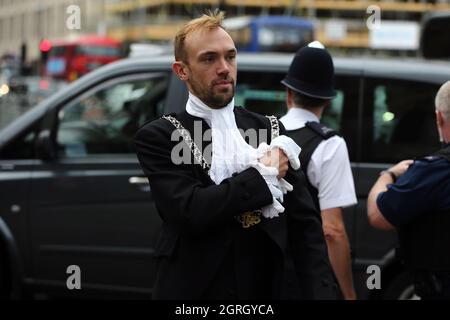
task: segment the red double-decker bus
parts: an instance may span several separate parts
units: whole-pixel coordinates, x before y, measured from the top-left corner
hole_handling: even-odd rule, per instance
[[[61,78],[68,81],[72,81],[94,69],[102,65],[112,62],[121,58],[121,44],[120,42],[110,38],[95,36],[86,36],[75,40],[59,41],[52,42],[44,72],[46,76],[50,76],[56,78]]]

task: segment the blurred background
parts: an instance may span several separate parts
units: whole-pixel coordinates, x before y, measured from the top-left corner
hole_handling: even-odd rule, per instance
[[[270,51],[295,52],[298,48],[313,40],[319,40],[335,55],[419,57],[419,40],[422,21],[431,13],[450,12],[450,3],[446,0],[386,0],[382,1],[346,0],[164,0],[0,0],[0,128],[41,100],[55,92],[65,84],[102,65],[130,55],[166,53],[172,51],[172,39],[179,26],[208,9],[219,8],[225,11],[228,19],[225,25],[230,31],[240,51],[264,52]]]

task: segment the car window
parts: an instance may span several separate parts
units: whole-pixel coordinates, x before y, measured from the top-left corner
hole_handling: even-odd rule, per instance
[[[320,121],[326,126],[335,130],[341,136],[345,139],[349,155],[351,161],[356,161],[357,153],[357,139],[359,100],[360,77],[356,75],[335,75],[335,85],[336,97],[331,101],[330,105],[325,108]]]
[[[286,102],[286,91],[285,86],[281,84],[281,80],[285,77],[285,73],[267,72],[243,71],[238,76],[238,82],[235,97],[235,104],[244,107],[249,110],[264,115],[274,115],[280,117],[284,115],[287,111]],[[356,135],[354,131],[357,127],[358,95],[359,81],[359,77],[345,76],[336,76],[335,85],[337,96],[325,110],[322,116],[321,122],[327,126],[336,130],[344,137],[347,143],[351,159],[353,159],[356,152]]]
[[[344,103],[344,92],[341,90],[336,90],[336,98],[332,100],[329,106],[325,109],[321,119],[321,122],[327,126],[338,131],[341,129],[342,114]]]
[[[412,81],[381,79],[366,79],[364,99],[363,134],[364,139],[362,156],[364,161],[383,163],[391,163],[406,159],[429,155],[439,148],[439,141],[435,122],[434,105],[434,98],[438,89],[437,85]]]
[[[81,157],[98,154],[133,153],[133,137],[138,128],[145,122],[157,118],[163,114],[164,104],[168,83],[168,77],[165,73],[111,81],[99,88],[90,91],[60,110],[58,115],[59,121],[57,136],[59,155],[63,157]]]
[[[285,102],[285,88],[280,81],[284,78],[285,74],[284,73],[268,72],[247,72],[246,71],[239,73],[238,78],[235,97],[235,105],[240,106],[257,113],[265,115],[270,115],[281,116],[285,114],[287,110]]]

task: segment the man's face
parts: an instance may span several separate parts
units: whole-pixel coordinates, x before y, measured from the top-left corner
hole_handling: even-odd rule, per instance
[[[217,28],[212,30],[203,30],[187,36],[185,42],[187,55],[188,59],[187,64],[183,63],[187,77],[186,79],[189,90],[207,105],[212,108],[217,109],[224,107],[231,101],[234,96],[237,72],[236,55],[236,49],[233,41],[226,31],[221,28]]]

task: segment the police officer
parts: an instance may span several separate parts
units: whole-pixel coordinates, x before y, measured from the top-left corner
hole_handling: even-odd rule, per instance
[[[319,42],[315,41],[297,52],[292,62],[287,75],[282,82],[286,87],[288,113],[280,119],[287,131],[287,135],[291,137],[302,149],[300,156],[301,167],[307,177],[309,189],[323,220],[323,228],[328,248],[329,258],[343,297],[347,299],[356,299],[352,280],[350,248],[342,215],[342,208],[356,204],[356,198],[353,179],[346,144],[343,138],[339,137],[335,131],[326,127],[319,122],[324,110],[336,95],[333,85],[334,79],[334,68],[332,59],[330,55]]]
[[[423,299],[450,299],[450,293],[450,149],[450,80],[438,90],[435,102],[436,112],[436,122],[441,140],[444,144],[443,148],[433,155],[416,161],[406,160],[381,173],[369,194],[368,203],[368,217],[371,224],[379,229],[391,229],[395,227],[398,231],[400,248],[399,253],[406,266],[413,274],[416,293]]]

